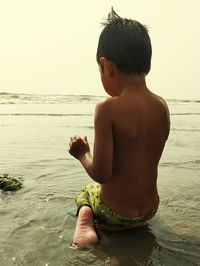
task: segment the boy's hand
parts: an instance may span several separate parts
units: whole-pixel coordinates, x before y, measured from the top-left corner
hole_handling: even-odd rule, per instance
[[[82,138],[78,136],[73,136],[75,137],[70,137],[69,146],[69,153],[76,158],[76,159],[81,160],[81,159],[86,153],[90,151],[89,145],[87,139],[87,137]]]

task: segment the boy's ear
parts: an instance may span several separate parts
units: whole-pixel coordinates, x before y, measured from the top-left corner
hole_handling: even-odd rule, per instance
[[[102,74],[106,75],[108,77],[113,77],[114,71],[114,67],[113,63],[106,58],[105,57],[101,57],[99,63],[100,61],[100,63]]]
[[[148,68],[150,69],[146,71],[145,74],[148,75],[149,71],[150,73],[151,68]]]

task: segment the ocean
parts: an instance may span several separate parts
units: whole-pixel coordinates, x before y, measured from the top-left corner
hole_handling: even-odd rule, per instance
[[[148,227],[122,232],[108,232],[99,230],[100,240],[95,246],[85,250],[76,250],[71,247],[71,243],[76,221],[76,211],[74,199],[82,187],[90,181],[79,162],[68,154],[68,138],[73,135],[88,136],[88,140],[91,146],[93,145],[93,116],[96,103],[105,98],[101,96],[79,95],[44,95],[0,93],[0,174],[9,173],[23,182],[23,188],[16,192],[6,192],[0,191],[0,266],[53,266],[116,265],[124,266],[141,265],[152,265],[181,266],[200,265],[200,106],[200,101],[171,99],[167,100],[171,118],[171,132],[159,165],[158,189],[160,196],[160,205],[156,216],[148,222]]]

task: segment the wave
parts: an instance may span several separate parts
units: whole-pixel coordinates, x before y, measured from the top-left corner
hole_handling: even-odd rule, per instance
[[[185,168],[192,167],[199,167],[200,169],[200,160],[198,159],[196,160],[185,161],[175,162],[161,162],[160,165],[161,167],[165,166],[164,167],[176,166],[180,166]]]
[[[91,116],[95,114],[83,113],[63,113],[65,114],[59,113],[0,113],[0,116]],[[200,116],[200,113],[196,113],[192,112],[194,113],[170,113],[171,116]],[[192,130],[182,129],[174,128],[171,130],[178,131],[194,131]]]
[[[200,115],[200,112],[187,112],[173,113],[174,112],[170,113],[170,115],[177,116],[183,116],[196,115]]]
[[[200,129],[193,129],[179,128],[172,128],[169,130],[173,131],[177,131],[188,132],[200,132]]]
[[[53,95],[33,94],[15,94],[3,92],[1,92],[0,95],[0,104],[55,104],[76,103],[95,103],[105,98],[104,96],[81,95]]]
[[[6,114],[0,113],[0,116],[93,116],[93,114],[88,114],[90,113],[85,114],[81,113],[63,114],[59,113],[4,113]]]
[[[105,96],[85,95],[66,95],[46,94],[32,94],[18,93],[0,92],[0,104],[9,104],[10,100],[12,103],[10,104],[17,103],[28,103],[36,103],[41,104],[48,103],[52,104],[61,103],[90,103],[94,103],[100,100],[105,99]],[[166,100],[169,104],[188,103],[195,103],[199,104],[200,100],[182,99],[166,99]]]
[[[18,104],[15,102],[10,101],[6,102],[0,102],[0,105],[5,105]]]
[[[200,100],[185,99],[167,99],[165,100],[169,103],[200,103]]]
[[[13,93],[4,92],[0,92],[0,95],[11,95]]]

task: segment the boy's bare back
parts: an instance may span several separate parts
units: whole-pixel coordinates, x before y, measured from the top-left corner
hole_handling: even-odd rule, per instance
[[[104,121],[96,118],[96,127],[102,131],[102,126],[104,127],[103,131],[113,130],[109,135],[108,131],[105,135],[104,148],[107,146],[107,153],[110,154],[109,148],[112,149],[112,174],[105,184],[102,184],[102,200],[116,212],[125,216],[137,217],[141,215],[148,216],[155,207],[158,202],[157,181],[157,166],[163,150],[165,142],[169,133],[169,119],[167,106],[163,100],[150,92],[147,88],[140,88],[136,91],[127,90],[120,96],[111,98],[100,105],[100,109],[105,109],[107,114],[103,117]],[[104,162],[106,169],[110,163],[108,156]],[[103,134],[96,132],[96,138],[100,137]],[[113,147],[108,143],[113,141]],[[106,155],[101,154],[105,159]],[[96,117],[98,116],[98,107]],[[102,110],[99,112],[105,112]]]

